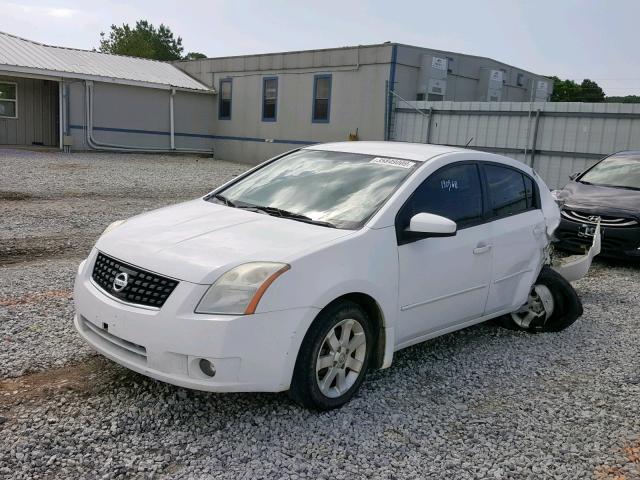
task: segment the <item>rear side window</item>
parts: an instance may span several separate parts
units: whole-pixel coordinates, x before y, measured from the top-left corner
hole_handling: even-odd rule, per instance
[[[446,217],[456,222],[459,228],[467,227],[481,222],[483,215],[482,191],[478,167],[474,164],[457,164],[442,169],[429,176],[417,189],[405,205],[399,219],[401,229],[406,229],[412,216],[418,213],[430,213]]]
[[[499,217],[513,215],[524,212],[528,210],[536,207],[535,191],[532,179],[515,169],[502,167],[494,165],[484,165],[489,197],[489,204],[490,212],[492,217]]]

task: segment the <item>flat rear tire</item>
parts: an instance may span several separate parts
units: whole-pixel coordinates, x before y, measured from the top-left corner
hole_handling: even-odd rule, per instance
[[[529,294],[527,302],[518,310],[500,318],[498,323],[507,328],[532,332],[559,332],[571,326],[583,314],[583,307],[580,299],[571,284],[558,273],[546,265],[541,271]]]

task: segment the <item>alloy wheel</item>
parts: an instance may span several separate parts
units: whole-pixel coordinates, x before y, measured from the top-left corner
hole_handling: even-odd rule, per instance
[[[323,395],[330,398],[336,398],[346,393],[356,382],[362,371],[367,351],[365,331],[362,325],[356,319],[345,319],[332,327],[323,340],[316,362],[316,380],[319,388]]]
[[[520,327],[525,329],[529,328],[534,320],[540,326],[544,325],[548,319],[552,316],[555,305],[553,295],[548,287],[542,284],[535,284],[530,293],[526,304],[522,306],[519,310],[511,314],[513,321]]]

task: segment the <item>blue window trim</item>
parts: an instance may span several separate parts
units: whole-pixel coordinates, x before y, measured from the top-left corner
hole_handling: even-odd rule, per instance
[[[396,66],[397,62],[398,45],[394,44],[392,47],[392,51],[388,84],[389,92],[386,92],[387,98],[385,121],[385,129],[384,136],[385,140],[389,140],[391,131],[391,123],[393,112],[392,113],[393,103],[393,95],[390,91],[395,91]]]
[[[314,76],[313,92],[312,115],[312,123],[329,123],[330,121],[331,102],[332,92],[332,74],[319,74]],[[317,83],[319,79],[329,79],[329,90],[327,110],[327,119],[315,119],[316,115],[315,108],[316,103]]]
[[[231,120],[232,107],[233,85],[232,78],[224,78],[220,79],[219,83],[218,114],[218,120]],[[222,116],[222,87],[223,83],[229,83],[231,87],[230,98],[229,100],[230,102],[229,116]]]
[[[278,76],[270,76],[268,77],[263,77],[262,102],[262,122],[277,122],[278,101],[279,87]],[[266,82],[269,80],[275,80],[276,84],[276,94],[275,103],[274,118],[265,118],[264,110],[266,97]]]

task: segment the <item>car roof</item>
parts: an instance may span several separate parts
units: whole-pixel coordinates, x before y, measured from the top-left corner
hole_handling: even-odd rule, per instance
[[[634,150],[636,151],[633,150],[629,151],[623,151],[617,152],[611,155],[611,157],[631,157],[635,158],[640,159],[640,151]]]
[[[442,154],[446,153],[470,151],[464,149],[448,146],[417,143],[382,141],[350,141],[348,142],[340,142],[311,145],[304,148],[311,150],[333,151],[338,152],[373,155],[418,161],[425,161]]]

